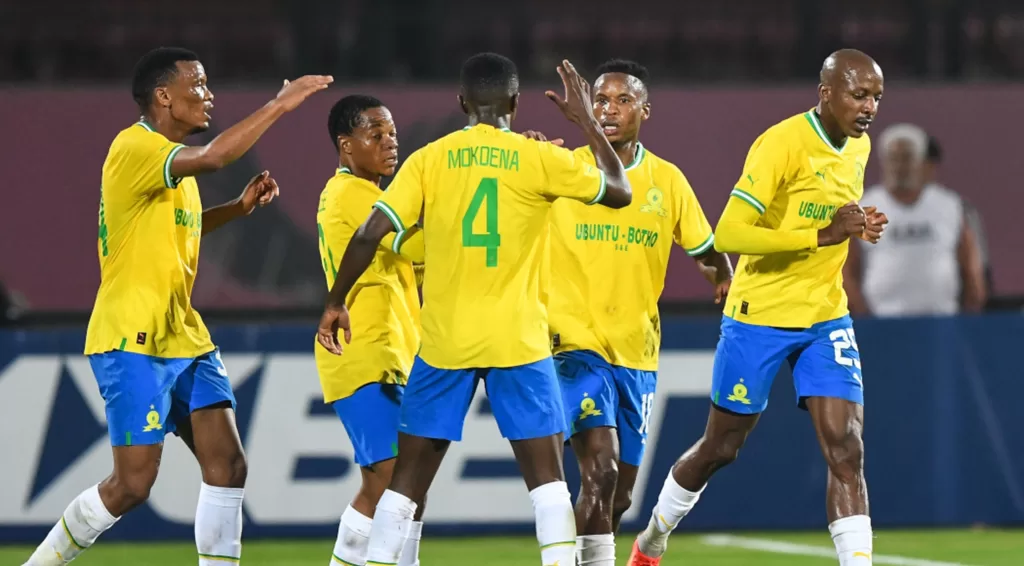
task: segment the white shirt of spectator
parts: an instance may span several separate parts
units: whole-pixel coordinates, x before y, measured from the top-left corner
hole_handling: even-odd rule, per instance
[[[898,201],[882,186],[871,187],[863,194],[862,206],[875,206],[887,215],[889,222],[880,241],[874,245],[855,239],[850,245],[861,245],[863,276],[862,292],[873,315],[883,317],[954,314],[958,312],[961,280],[957,251],[962,229],[964,209],[961,197],[952,191],[935,184],[928,184],[915,203],[907,205]]]

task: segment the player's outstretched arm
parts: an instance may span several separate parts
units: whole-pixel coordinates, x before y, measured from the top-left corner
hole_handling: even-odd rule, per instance
[[[216,171],[235,161],[247,152],[278,118],[297,107],[310,95],[326,88],[333,80],[332,76],[308,75],[291,82],[285,80],[284,85],[276,97],[251,115],[229,128],[204,146],[187,146],[176,153],[170,166],[171,178],[179,178]]]
[[[226,203],[212,207],[203,211],[202,218],[202,235],[206,235],[234,219],[249,215],[258,206],[263,206],[270,203],[275,197],[279,196],[279,188],[275,180],[270,176],[268,171],[264,171],[251,179],[238,197]]]
[[[546,96],[554,102],[568,119],[580,127],[595,158],[596,165],[605,175],[605,193],[599,204],[615,209],[623,208],[629,205],[632,199],[632,191],[623,166],[610,143],[604,135],[599,123],[593,114],[591,99],[591,83],[583,78],[568,60],[563,60],[557,69],[565,88],[564,100],[552,91],[547,91]]]
[[[337,336],[338,328],[343,330],[346,343],[351,340],[351,335],[346,300],[347,296],[359,278],[371,264],[381,240],[396,228],[390,219],[378,208],[374,208],[370,215],[354,234],[344,253],[333,285],[328,295],[325,308],[318,329],[318,341],[330,352],[340,356],[343,348]]]

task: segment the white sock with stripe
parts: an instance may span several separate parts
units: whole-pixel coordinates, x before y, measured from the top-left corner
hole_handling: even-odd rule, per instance
[[[667,548],[668,537],[678,524],[690,511],[697,502],[704,488],[696,492],[692,492],[678,485],[670,471],[664,483],[648,526],[637,538],[637,542],[640,552],[649,557],[656,558],[662,556]]]
[[[575,520],[571,498],[566,483],[561,481],[541,485],[530,492],[535,515],[537,539],[541,549],[541,558],[543,566],[573,566],[575,562],[576,537]]]
[[[204,482],[201,486],[195,521],[195,537],[199,558],[199,566],[222,566],[240,562],[241,550],[243,488],[231,488],[210,486]]]
[[[577,537],[577,566],[615,566],[615,539],[614,534],[602,534],[598,535],[583,535]]]
[[[56,566],[67,564],[95,542],[101,534],[115,524],[118,519],[112,516],[101,501],[97,486],[93,486],[82,493],[69,504],[62,517],[51,530],[29,559],[25,566]]]
[[[349,505],[343,513],[340,520],[338,533],[331,562],[335,566],[364,566],[367,558],[369,539],[372,523],[372,518],[365,516]]]
[[[873,544],[870,518],[866,515],[856,515],[836,520],[828,527],[832,536],[839,560],[840,566],[871,566]]]

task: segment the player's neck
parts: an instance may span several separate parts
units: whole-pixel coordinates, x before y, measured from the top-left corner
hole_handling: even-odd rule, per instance
[[[353,163],[346,163],[343,161],[339,161],[339,167],[346,170],[347,172],[356,177],[370,182],[379,187],[381,180],[381,176],[373,172],[361,168]]]
[[[625,140],[612,144],[613,148],[624,167],[628,167],[635,161],[639,147],[639,139],[633,139],[631,140]]]
[[[821,104],[819,104],[815,111],[825,133],[835,148],[842,148],[847,136],[843,132],[841,128],[831,113],[823,112]]]
[[[469,126],[472,127],[481,124],[488,125],[497,129],[509,129],[511,122],[511,115],[497,112],[488,111],[482,108],[481,110],[468,116]]]
[[[156,117],[144,114],[139,118],[154,130],[159,133],[172,142],[182,143],[189,134],[192,129],[183,126],[168,115],[161,117]]]

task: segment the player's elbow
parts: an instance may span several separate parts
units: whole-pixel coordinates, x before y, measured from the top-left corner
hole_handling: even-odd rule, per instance
[[[609,177],[606,181],[606,191],[604,196],[598,203],[609,208],[616,209],[624,208],[630,205],[632,201],[632,192],[630,182],[623,176],[613,178]]]

